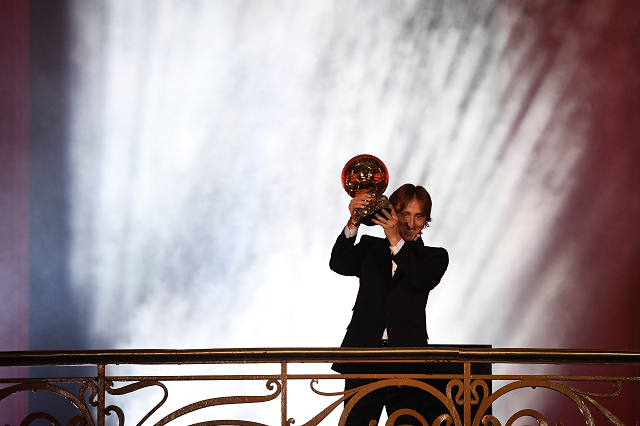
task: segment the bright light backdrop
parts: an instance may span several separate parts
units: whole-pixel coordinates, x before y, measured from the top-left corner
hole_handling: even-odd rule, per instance
[[[348,197],[341,188],[339,176],[346,161],[356,154],[370,153],[384,160],[391,174],[390,191],[407,181],[425,186],[433,197],[432,225],[423,236],[427,245],[446,247],[451,259],[449,269],[430,297],[427,312],[431,343],[558,346],[564,337],[545,325],[544,304],[556,297],[563,279],[576,265],[568,252],[541,273],[545,285],[536,292],[537,304],[522,311],[517,332],[508,326],[508,306],[548,243],[554,223],[576,181],[571,177],[582,155],[586,129],[571,98],[562,97],[578,66],[578,38],[567,36],[559,48],[563,60],[553,67],[527,56],[536,41],[533,32],[520,34],[516,47],[507,48],[513,26],[526,12],[494,0],[468,2],[378,1],[115,1],[89,2],[71,1],[70,31],[72,41],[70,131],[71,276],[74,290],[90,300],[90,347],[120,348],[333,347],[340,345],[357,289],[357,280],[336,275],[327,268],[331,245],[347,220]],[[247,419],[260,413],[231,407],[228,415]],[[124,409],[135,418],[145,411],[139,403]],[[298,425],[307,420],[290,409]]]

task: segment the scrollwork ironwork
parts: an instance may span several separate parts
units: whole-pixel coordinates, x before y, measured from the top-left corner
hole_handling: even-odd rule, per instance
[[[532,417],[538,422],[539,426],[548,426],[548,423],[546,419],[542,414],[535,410],[531,409],[523,409],[512,415],[508,420],[505,426],[511,426],[514,422],[520,418],[525,417]]]
[[[459,405],[463,405],[464,386],[462,381],[458,379],[454,379],[449,381],[446,387],[446,394],[448,399],[453,401],[453,387],[458,387],[458,392],[456,393],[455,402]]]
[[[344,425],[348,416],[355,404],[367,394],[373,391],[384,387],[397,386],[406,386],[420,389],[434,396],[445,406],[449,413],[445,413],[452,417],[454,424],[461,425],[461,419],[455,407],[451,392],[452,387],[451,383],[458,379],[451,380],[447,388],[447,394],[446,396],[436,388],[429,384],[418,380],[410,379],[385,379],[352,389],[357,391],[347,403],[340,418],[339,426]],[[419,420],[422,416],[415,418]]]
[[[477,391],[477,388],[480,387],[483,389],[483,397],[488,396],[490,392],[488,384],[483,380],[474,380],[471,384],[470,388],[472,393],[471,404],[474,405],[479,405],[481,399]]]
[[[331,404],[323,410],[302,426],[315,426],[320,423],[324,419],[347,399],[357,392],[358,388],[351,389],[346,391],[332,392],[323,392],[313,387],[314,383],[318,385],[318,379],[312,379],[310,383],[310,387],[313,392],[319,395],[324,396],[336,396],[343,395],[339,399]]]
[[[624,426],[623,422],[593,397],[614,397],[619,395],[622,390],[622,385],[620,381],[615,381],[614,385],[619,389],[611,393],[599,393],[589,392],[548,380],[523,380],[512,382],[490,395],[490,390],[486,381],[476,379],[471,384],[469,389],[471,393],[470,404],[479,406],[475,417],[472,421],[472,426],[502,426],[501,422],[494,415],[484,414],[487,410],[498,398],[520,388],[547,388],[558,392],[571,399],[583,415],[588,426],[596,425],[591,412],[586,404],[587,401],[596,408],[615,426]],[[331,412],[346,400],[353,396],[346,405],[339,424],[343,424],[352,408],[364,395],[382,387],[402,385],[420,388],[437,397],[449,411],[435,419],[434,426],[438,426],[444,423],[449,426],[453,423],[457,425],[462,424],[455,406],[462,406],[464,402],[464,383],[458,379],[451,379],[446,385],[446,396],[424,382],[407,379],[389,379],[376,382],[346,391],[336,392],[323,392],[313,386],[319,382],[313,378],[310,383],[311,390],[318,395],[327,396],[342,396],[303,426],[315,426]],[[518,419],[524,417],[533,417],[540,426],[548,426],[548,421],[540,412],[530,409],[523,409],[512,415],[504,426],[510,426]],[[422,422],[421,418],[414,415],[419,413],[406,411]],[[388,420],[386,425],[390,426],[394,424]],[[482,397],[478,390],[482,388]],[[401,415],[397,413],[393,419]]]
[[[91,381],[87,381],[82,384],[79,391],[79,396],[82,401],[86,404],[87,399],[86,398],[86,391],[89,387],[91,389],[91,393],[89,396],[89,404],[94,407],[98,406],[97,405],[98,388],[95,382]]]
[[[625,426],[623,422],[601,404],[592,398],[592,396],[609,397],[618,395],[621,390],[621,384],[617,383],[620,389],[612,394],[597,394],[584,391],[559,383],[553,381],[545,380],[526,379],[507,384],[493,393],[492,395],[484,399],[479,408],[475,418],[472,423],[472,426],[477,426],[482,422],[483,425],[502,426],[498,419],[491,415],[483,416],[487,409],[498,399],[504,395],[517,389],[526,388],[545,388],[553,390],[567,397],[573,401],[582,414],[588,426],[595,426],[595,421],[585,401],[586,400],[596,408],[615,426]],[[546,426],[547,422],[543,415],[535,410],[525,409],[517,412],[508,420],[505,426],[509,426],[516,420],[521,417],[528,416],[534,417],[538,422],[540,426]]]
[[[52,423],[53,426],[61,426],[61,424],[55,417],[48,413],[40,412],[35,412],[26,416],[22,421],[20,426],[26,426],[30,425],[33,421],[38,420],[46,420]]]
[[[398,418],[403,415],[408,415],[413,417],[419,421],[422,426],[429,426],[428,423],[424,417],[415,411],[410,409],[399,409],[390,414],[385,425],[386,426],[394,426],[395,422]]]
[[[20,383],[0,390],[0,401],[15,393],[26,391],[36,391],[41,390],[53,393],[61,396],[75,406],[81,414],[81,416],[75,416],[69,421],[68,426],[76,425],[81,426],[94,426],[94,421],[84,398],[83,392],[86,387],[81,387],[79,398],[67,390],[59,386],[46,382],[29,382],[27,383]],[[61,426],[60,422],[51,415],[47,413],[39,412],[35,412],[26,416],[24,420],[21,422],[21,426],[26,426],[36,419],[43,419],[49,421],[55,426]]]
[[[383,387],[400,386],[420,389],[439,402],[443,413],[429,413],[430,425],[425,414],[405,407],[390,414],[385,426],[394,426],[401,416],[411,416],[424,426],[503,426],[502,422],[489,411],[497,400],[524,388],[541,388],[551,390],[573,402],[588,426],[595,426],[594,414],[599,413],[614,426],[624,426],[622,420],[607,408],[601,399],[625,396],[622,383],[640,382],[640,377],[505,375],[471,374],[471,363],[489,363],[491,352],[476,351],[462,360],[458,352],[449,349],[435,353],[438,357],[453,356],[449,361],[465,364],[463,374],[363,375],[358,377],[373,380],[365,385],[344,391],[328,392],[319,389],[319,378],[334,380],[354,377],[351,375],[293,375],[287,373],[287,362],[305,362],[314,356],[321,362],[334,362],[325,355],[333,350],[280,350],[225,350],[219,352],[230,359],[222,362],[244,362],[238,358],[244,355],[254,357],[265,356],[264,362],[279,362],[282,366],[280,375],[135,377],[107,377],[105,367],[114,362],[114,354],[95,365],[98,370],[97,377],[65,377],[34,379],[0,379],[1,386],[8,386],[0,389],[0,402],[16,393],[28,391],[42,391],[58,395],[78,410],[78,415],[69,420],[66,426],[104,426],[107,415],[117,417],[117,426],[125,426],[125,411],[116,404],[105,406],[107,395],[118,396],[130,395],[139,390],[156,387],[162,389],[162,394],[136,426],[143,426],[164,407],[170,395],[165,381],[265,380],[268,391],[265,395],[222,396],[196,401],[164,415],[154,426],[163,426],[189,413],[213,406],[259,403],[281,398],[281,425],[293,426],[296,420],[287,417],[287,383],[291,380],[311,379],[309,384],[312,394],[332,398],[331,403],[301,426],[317,426],[331,414],[341,409],[339,424],[343,425],[355,404],[368,394]],[[561,353],[529,350],[525,352],[498,350],[493,356],[501,362],[508,362],[508,357],[522,357],[521,362],[541,361],[540,356],[547,357],[545,362],[558,361],[572,364],[571,357],[583,357],[585,364],[593,364],[595,357],[603,364],[613,363],[631,365],[640,364],[640,353],[613,353],[599,354],[565,351]],[[520,418],[531,417],[541,426],[549,426],[542,412],[531,409],[523,409],[508,417],[504,426],[513,426]],[[267,426],[256,421],[211,419],[191,426]],[[39,411],[25,415],[20,426],[29,426],[38,420],[48,422],[55,426],[63,426],[52,414]],[[608,382],[614,386],[611,392],[586,391],[566,382]],[[145,354],[140,363],[180,364],[163,353]],[[413,349],[397,349],[392,356],[402,353],[405,361],[417,359]],[[80,386],[76,395],[58,383],[75,383]],[[491,392],[491,381],[503,380],[509,383]],[[10,360],[15,363],[16,355],[0,353],[0,359]],[[387,356],[379,351],[372,350],[372,357]],[[55,356],[58,361],[66,356],[51,353],[44,356]],[[353,354],[363,357],[362,349]],[[201,356],[190,352],[184,356]],[[63,365],[76,365],[71,360]],[[72,356],[84,357],[84,352]],[[156,362],[154,357],[165,357]],[[41,365],[54,365],[52,361]],[[91,355],[100,360],[101,355]],[[556,426],[563,426],[559,420]]]
[[[155,424],[155,426],[162,426],[177,418],[189,413],[205,408],[215,406],[232,404],[253,403],[264,402],[272,400],[279,396],[282,390],[282,384],[277,380],[273,379],[269,379],[266,384],[268,390],[276,389],[272,394],[261,396],[237,396],[212,398],[196,402],[183,407],[169,414]],[[222,420],[218,421],[214,421],[198,423],[199,426],[220,425],[240,425],[267,426],[260,423],[240,421],[241,420]]]
[[[141,381],[115,389],[113,381],[106,381],[106,392],[112,395],[124,395],[148,387],[157,386],[163,389],[164,393],[163,397],[160,402],[153,407],[141,420],[136,426],[140,426],[164,404],[168,397],[168,390],[165,385],[157,381]],[[116,413],[119,419],[119,426],[124,426],[124,414],[118,406],[111,405],[111,406],[105,408],[105,413],[109,413],[112,411]]]
[[[116,413],[116,414],[118,418],[118,426],[124,426],[125,420],[125,416],[123,410],[119,407],[114,405],[110,405],[106,407],[105,408],[105,415],[111,415],[112,412]],[[141,422],[137,424],[140,426]]]
[[[48,413],[42,412],[35,412],[26,416],[21,423],[20,426],[26,426],[30,425],[33,421],[38,420],[45,420],[50,422],[54,426],[61,426],[61,424],[55,417]],[[68,422],[66,426],[85,426],[87,421],[81,416],[73,416]]]

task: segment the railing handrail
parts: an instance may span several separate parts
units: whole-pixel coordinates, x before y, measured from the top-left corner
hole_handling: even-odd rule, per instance
[[[541,364],[603,364],[640,365],[640,351],[611,350],[560,349],[502,348],[451,346],[429,347],[417,348],[258,348],[174,350],[168,349],[51,351],[22,351],[0,352],[0,367],[19,366],[124,364],[198,364],[303,362],[307,363],[336,362],[392,362],[463,362]]]

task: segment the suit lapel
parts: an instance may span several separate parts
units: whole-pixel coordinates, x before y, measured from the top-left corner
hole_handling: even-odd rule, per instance
[[[387,294],[388,295],[402,279],[404,276],[404,272],[400,268],[396,268],[395,274],[393,275],[388,287]],[[403,249],[404,250],[414,249],[411,247],[423,247],[423,242],[421,237],[414,241],[405,241]]]
[[[384,277],[383,284],[387,295],[390,290],[391,286],[392,275],[391,264],[391,253],[389,249],[389,242],[385,238],[385,240],[380,242],[380,244],[376,248],[376,253],[375,257],[379,274],[380,277]]]
[[[386,239],[376,247],[375,260],[376,258],[377,266],[379,272],[379,276],[384,277],[384,282],[385,298],[404,277],[404,272],[398,267],[392,277],[392,257],[390,249],[389,251],[390,242]],[[409,242],[405,242],[405,246],[402,250],[412,249],[410,248],[413,244],[418,247],[423,247],[424,243],[421,237],[416,240]]]
[[[404,274],[399,268],[397,268],[395,273],[392,278],[391,282],[392,284],[392,288],[396,286],[399,281],[403,278]]]

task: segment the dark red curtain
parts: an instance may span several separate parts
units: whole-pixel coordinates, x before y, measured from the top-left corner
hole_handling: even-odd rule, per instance
[[[533,272],[515,299],[509,329],[514,336],[518,331],[522,312],[534,304],[540,288],[545,285],[543,275],[561,258],[570,256],[575,267],[568,273],[558,294],[537,316],[556,326],[546,333],[562,337],[562,348],[640,350],[640,184],[640,6],[636,0],[530,1],[507,0],[503,4],[518,17],[510,31],[506,55],[521,58],[512,79],[530,80],[529,95],[534,96],[545,79],[569,69],[574,74],[559,95],[554,113],[559,114],[571,104],[572,118],[565,130],[587,128],[587,139],[580,142],[583,152],[568,201],[553,226],[553,236],[542,259],[532,267]],[[619,397],[601,399],[604,405],[629,425],[640,421],[640,385],[625,384]],[[550,424],[560,420],[568,424],[583,422],[575,406],[561,397],[549,395],[544,413]],[[640,368],[629,367],[608,370],[613,374],[640,375]],[[562,366],[558,373],[576,373],[584,370]],[[534,347],[546,345],[532,338],[528,344]],[[535,36],[535,43],[524,46],[523,40]],[[601,393],[611,393],[616,389],[603,387]],[[596,423],[609,422],[598,416]],[[567,413],[575,413],[577,417],[567,417]]]
[[[0,2],[0,351],[28,350],[28,300],[29,292],[28,269],[28,212],[29,202],[28,164],[29,30],[29,2],[22,0],[8,0]],[[0,417],[2,424],[18,424],[27,413],[27,394],[12,398],[11,404],[1,406]],[[25,369],[13,369],[3,374],[15,376],[27,374]]]

